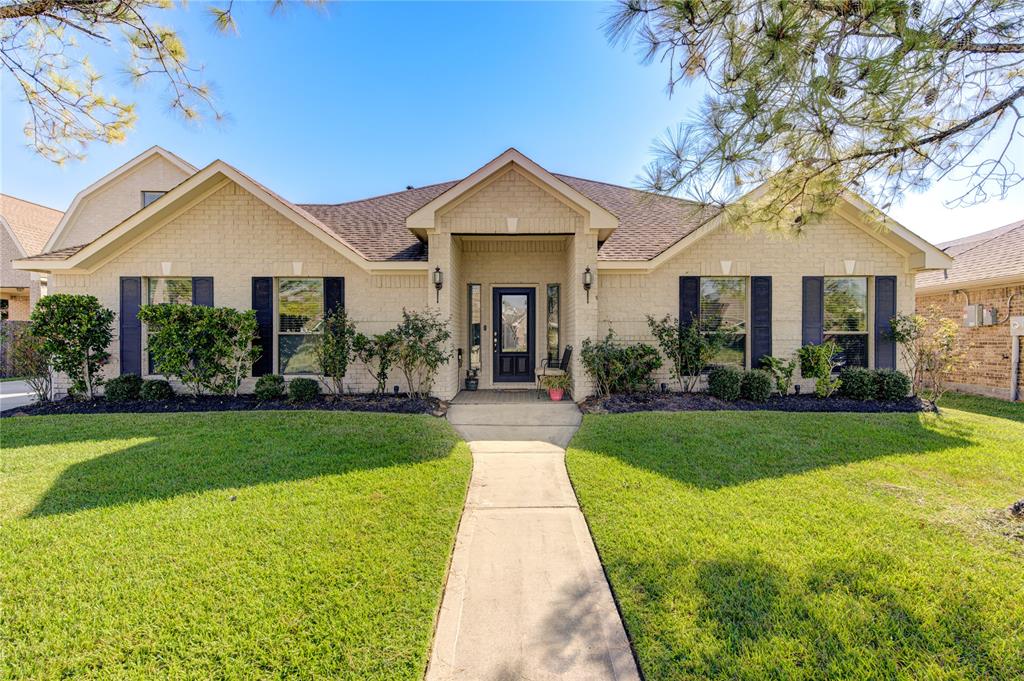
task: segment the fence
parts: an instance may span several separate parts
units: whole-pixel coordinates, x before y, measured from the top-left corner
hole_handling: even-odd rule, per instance
[[[0,378],[11,377],[15,375],[13,369],[9,350],[12,339],[18,330],[26,327],[30,323],[25,321],[1,320],[0,323]]]

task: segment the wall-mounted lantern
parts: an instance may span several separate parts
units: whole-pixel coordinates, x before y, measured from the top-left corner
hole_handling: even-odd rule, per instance
[[[436,291],[436,302],[439,302],[439,295],[441,290],[443,286],[443,274],[440,267],[435,267],[432,277],[433,281]]]
[[[589,265],[585,270],[582,276],[583,286],[587,296],[587,302],[589,305],[589,296],[590,290],[593,284],[593,274]]]

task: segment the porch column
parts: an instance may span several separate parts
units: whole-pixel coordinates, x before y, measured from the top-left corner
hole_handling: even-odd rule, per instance
[[[582,229],[572,240],[569,262],[568,300],[572,326],[571,335],[574,348],[572,359],[573,397],[577,401],[581,401],[591,394],[593,387],[592,382],[584,370],[581,358],[581,348],[583,339],[588,338],[598,341],[599,312],[597,264],[597,234]],[[593,284],[589,292],[589,303],[587,293],[583,288],[583,275],[588,266],[593,276]]]
[[[427,300],[428,308],[436,309],[442,318],[450,322],[452,333],[450,348],[452,356],[449,362],[441,367],[436,377],[432,391],[436,397],[447,400],[455,396],[459,387],[459,373],[455,351],[459,344],[456,336],[457,322],[455,318],[455,300],[457,284],[459,280],[457,264],[458,252],[453,246],[451,235],[443,232],[439,233],[428,233],[429,267],[427,282],[428,290]],[[440,268],[443,280],[442,288],[437,292],[433,280],[435,268]]]

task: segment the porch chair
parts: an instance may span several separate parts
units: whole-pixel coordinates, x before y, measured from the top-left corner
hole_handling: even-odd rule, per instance
[[[568,374],[571,367],[571,361],[573,350],[573,346],[567,345],[564,349],[561,359],[552,360],[548,358],[542,359],[540,367],[536,369],[535,376],[538,394],[537,399],[541,399],[542,393],[542,379],[549,376],[559,376]]]

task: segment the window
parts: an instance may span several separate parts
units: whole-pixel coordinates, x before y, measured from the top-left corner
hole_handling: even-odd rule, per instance
[[[719,331],[726,334],[726,342],[712,360],[710,364],[725,364],[745,367],[746,343],[747,288],[746,277],[701,277],[700,282],[700,326],[702,331],[707,332]]]
[[[278,283],[278,340],[279,374],[317,374],[319,370],[314,351],[315,345],[321,332],[321,324],[324,313],[324,298],[323,279],[280,279]]]
[[[558,361],[560,352],[560,284],[547,284],[547,311],[546,324],[547,356],[550,361]]]
[[[146,207],[158,199],[166,193],[165,191],[142,191],[141,196],[142,208]]]
[[[824,277],[824,315],[823,340],[836,342],[842,350],[841,358],[846,366],[868,367],[868,333],[867,328],[868,290],[866,277]]]
[[[8,320],[9,316],[9,299],[0,299],[0,321]]]
[[[164,304],[173,304],[192,305],[192,278],[148,278],[147,304],[153,305]],[[154,365],[152,356],[147,354],[147,373],[152,374],[157,373]]]
[[[481,320],[482,316],[481,303],[481,284],[468,284],[469,335],[468,343],[469,347],[469,370],[477,370],[481,369]]]

